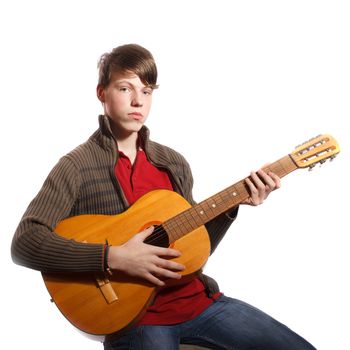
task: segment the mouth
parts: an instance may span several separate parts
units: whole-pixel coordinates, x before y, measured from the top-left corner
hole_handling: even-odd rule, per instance
[[[143,116],[141,113],[137,112],[132,112],[127,114],[129,115],[129,116],[135,120],[140,120],[144,117]]]

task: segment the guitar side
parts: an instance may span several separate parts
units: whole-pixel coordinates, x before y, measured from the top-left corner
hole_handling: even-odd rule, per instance
[[[55,304],[67,319],[80,330],[91,335],[103,336],[121,331],[136,322],[142,315],[145,309],[152,301],[157,289],[144,281],[129,277],[119,272],[115,272],[110,276],[104,273],[96,274],[89,273],[83,274],[67,273],[42,273],[44,282]],[[191,207],[187,201],[175,192],[164,190],[155,190],[142,197],[131,207],[126,211],[118,215],[82,215],[66,219],[59,223],[55,231],[60,235],[66,238],[88,243],[100,243],[104,244],[107,238],[110,245],[122,245],[137,233],[150,226],[160,224]],[[187,280],[204,265],[210,253],[210,241],[204,225],[200,227],[176,240],[174,238],[171,231],[167,228],[169,239],[173,248],[181,251],[182,255],[174,260],[186,266],[185,270],[181,272],[183,276],[182,280]]]

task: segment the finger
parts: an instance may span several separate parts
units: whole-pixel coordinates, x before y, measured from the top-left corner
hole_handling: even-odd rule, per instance
[[[151,246],[151,249],[152,253],[158,256],[160,256],[172,258],[176,258],[181,256],[181,252],[177,250],[170,248],[166,248],[154,246]]]
[[[249,177],[245,179],[245,181],[248,186],[251,197],[252,196],[258,193],[258,191],[251,179]]]
[[[249,178],[246,178],[245,181],[248,187],[249,192],[250,196],[250,200],[248,202],[253,205],[258,205],[259,198],[258,193],[259,195],[258,190],[253,183]]]
[[[163,268],[170,270],[179,271],[183,271],[185,268],[185,266],[179,263],[172,261],[164,259],[158,258],[156,262],[156,265]]]
[[[280,188],[281,186],[281,180],[279,176],[274,173],[270,171],[268,174],[274,181],[275,183],[275,188]]]
[[[154,270],[153,276],[154,275],[155,275],[160,278],[165,279],[181,279],[182,276],[178,273],[165,269],[158,267]]]
[[[251,172],[251,174],[250,176],[252,181],[254,185],[257,189],[258,191],[258,195],[261,196],[261,194],[263,195],[265,191],[265,184],[261,178],[258,174],[257,172]]]
[[[165,282],[164,282],[158,278],[156,277],[151,273],[147,273],[144,277],[146,280],[153,284],[157,286],[162,287],[165,285]]]
[[[274,178],[271,177],[271,176],[261,169],[258,172],[258,174],[262,182],[264,183],[265,187],[267,186],[269,191],[271,191],[275,189],[276,188],[276,184]]]
[[[148,236],[150,236],[154,230],[154,226],[151,226],[149,227],[143,231],[135,235],[135,236],[139,237],[143,242]]]

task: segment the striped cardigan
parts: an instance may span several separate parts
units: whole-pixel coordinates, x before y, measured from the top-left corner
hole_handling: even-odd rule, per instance
[[[44,272],[95,272],[104,270],[103,256],[104,252],[104,244],[88,244],[66,239],[55,233],[54,229],[59,221],[69,217],[84,214],[117,214],[126,210],[129,206],[114,172],[114,168],[118,158],[117,144],[111,131],[109,120],[106,116],[99,116],[100,127],[87,141],[63,157],[59,161],[49,174],[37,196],[33,199],[23,216],[13,238],[11,250],[14,262],[21,265]],[[144,125],[139,134],[140,139],[149,161],[156,166],[165,169],[168,173],[175,191],[181,194],[189,203],[194,204],[192,193],[193,180],[190,168],[184,157],[174,150],[150,140],[148,130]],[[212,252],[215,249],[237,214],[237,209],[232,216],[222,215],[206,224],[210,237]]]

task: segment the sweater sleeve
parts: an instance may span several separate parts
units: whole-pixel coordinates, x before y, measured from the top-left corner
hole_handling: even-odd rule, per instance
[[[54,230],[58,222],[68,217],[79,193],[79,189],[80,179],[79,172],[69,158],[63,157],[51,171],[38,194],[32,201],[25,212],[13,237],[11,249],[12,258],[15,263],[37,270],[44,272],[82,272],[101,271],[103,267],[104,244],[87,244],[64,238],[55,233]]]
[[[211,254],[213,253],[228,230],[233,222],[236,218],[238,214],[238,206],[229,212],[220,215],[214,219],[210,221],[205,225],[207,230],[209,234],[211,245]]]

